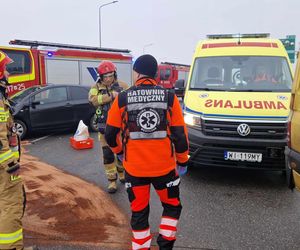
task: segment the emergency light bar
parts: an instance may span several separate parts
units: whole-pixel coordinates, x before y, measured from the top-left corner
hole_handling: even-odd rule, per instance
[[[255,33],[251,34],[215,34],[207,35],[207,38],[210,39],[218,39],[235,38],[266,38],[270,37],[270,33]]]

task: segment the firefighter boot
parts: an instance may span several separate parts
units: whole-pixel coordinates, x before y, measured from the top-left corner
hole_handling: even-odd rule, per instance
[[[109,181],[108,190],[107,188],[108,192],[109,193],[115,193],[117,190],[117,185],[116,181]]]
[[[122,172],[118,172],[119,180],[123,185],[125,182],[125,176],[124,171],[120,171]]]
[[[39,249],[35,246],[30,246],[32,247],[24,247],[23,250],[37,250]]]
[[[124,184],[125,182],[125,175],[123,166],[121,162],[117,161],[116,167],[117,169],[119,180],[120,182]]]
[[[109,182],[107,190],[110,193],[115,193],[117,190],[117,182],[116,184],[117,176],[117,172],[116,167],[114,163],[110,163],[112,164],[104,164],[106,175]]]
[[[122,162],[118,160],[118,159],[117,157],[116,164],[116,168],[118,173],[119,181],[124,184],[125,182],[125,177],[124,168]]]

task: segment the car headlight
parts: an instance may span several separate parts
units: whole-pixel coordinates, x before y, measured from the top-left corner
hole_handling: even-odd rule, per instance
[[[186,124],[192,126],[197,126],[195,127],[201,128],[201,117],[198,115],[196,115],[189,113],[184,112],[184,120]]]

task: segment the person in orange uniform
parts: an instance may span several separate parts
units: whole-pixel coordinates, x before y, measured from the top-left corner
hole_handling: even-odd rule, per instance
[[[18,147],[16,131],[13,122],[10,105],[6,92],[6,88],[8,83],[8,73],[6,69],[7,65],[13,62],[6,54],[0,51],[0,250],[32,250],[38,248],[32,247],[24,247],[23,242],[22,218],[24,213],[25,205],[25,195],[21,178],[18,173],[20,167],[19,162],[19,154],[18,149],[15,151]]]
[[[120,93],[114,101],[108,115],[105,137],[108,144],[122,161],[125,169],[125,184],[132,211],[131,224],[133,236],[132,241],[132,249],[150,249],[151,239],[152,238],[148,221],[149,213],[150,185],[153,185],[162,203],[163,211],[157,241],[160,249],[172,249],[176,238],[177,224],[181,213],[182,207],[179,196],[180,175],[187,173],[188,153],[188,143],[187,130],[183,118],[181,107],[176,95],[157,85],[154,78],[157,70],[157,60],[151,55],[142,55],[134,62],[133,73],[134,86]],[[119,135],[121,131],[121,140]]]
[[[262,65],[264,64],[259,64],[256,69],[256,74],[254,80],[255,84],[256,83],[266,82],[277,83],[276,79],[268,73],[266,66]]]

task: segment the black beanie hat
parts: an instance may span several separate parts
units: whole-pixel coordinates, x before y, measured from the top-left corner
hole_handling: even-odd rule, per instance
[[[145,54],[137,58],[133,66],[133,70],[138,73],[154,78],[156,74],[157,70],[157,61],[153,56],[149,54]]]

